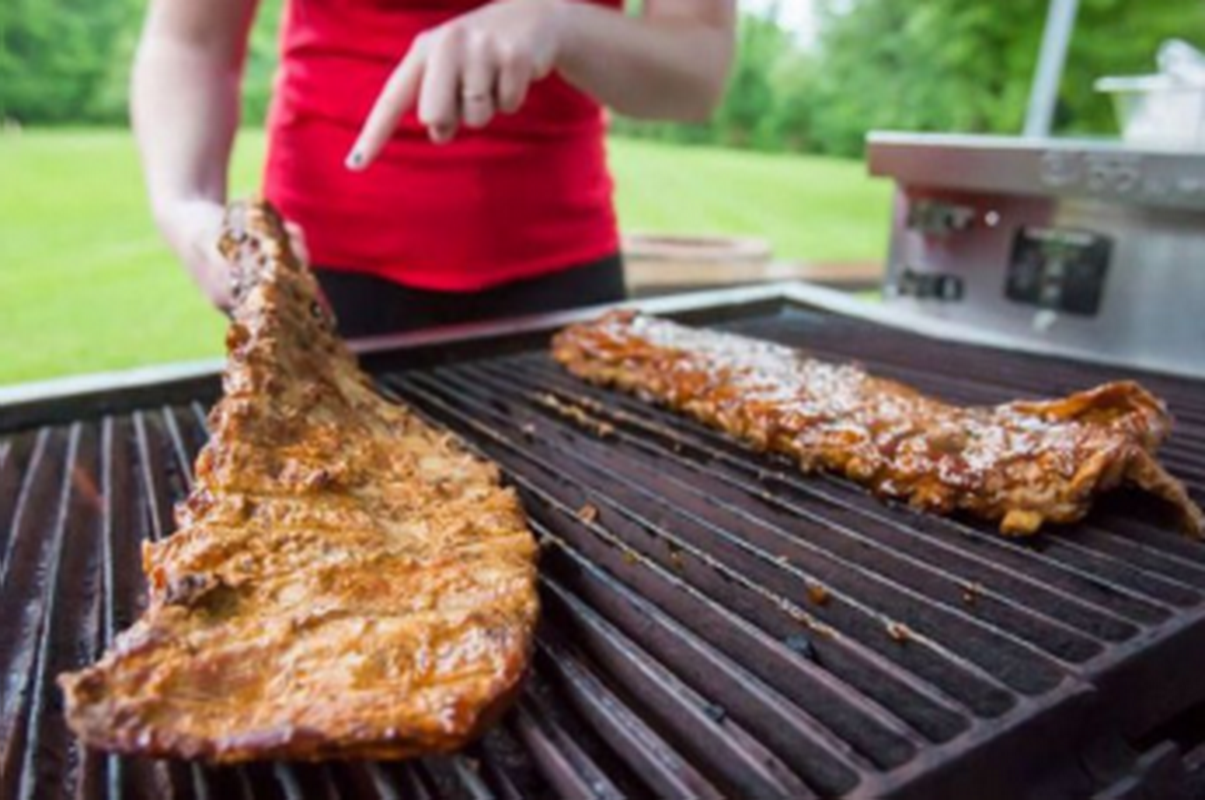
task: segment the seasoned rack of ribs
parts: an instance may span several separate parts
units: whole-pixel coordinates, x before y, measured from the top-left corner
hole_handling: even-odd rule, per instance
[[[1134,382],[1110,383],[1060,399],[1009,403],[992,407],[957,407],[929,397],[903,384],[872,376],[854,364],[833,364],[813,359],[782,345],[693,328],[620,310],[594,321],[565,328],[553,341],[553,356],[574,374],[591,382],[617,387],[685,414],[762,449],[791,456],[806,471],[820,470],[840,474],[885,496],[905,499],[916,508],[945,515],[960,511],[998,522],[1005,535],[1034,534],[1044,522],[1069,523],[1085,517],[1097,495],[1125,483],[1167,499],[1179,511],[1184,529],[1200,537],[1205,521],[1181,484],[1158,464],[1153,453],[1170,430],[1170,418],[1162,402]]]
[[[232,762],[252,759],[399,758],[457,749],[495,720],[517,693],[528,665],[538,609],[535,585],[537,547],[515,494],[500,485],[498,468],[471,455],[451,436],[380,396],[336,333],[314,277],[291,252],[281,221],[266,203],[232,205],[220,247],[233,269],[236,291],[222,398],[209,415],[211,438],[195,462],[195,486],[176,512],[178,533],[143,548],[149,607],[96,665],[60,677],[69,725],[85,743],[108,751]]]

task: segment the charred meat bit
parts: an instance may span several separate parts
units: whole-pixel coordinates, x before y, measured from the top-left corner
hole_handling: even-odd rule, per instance
[[[586,503],[577,510],[576,514],[577,518],[583,522],[589,524],[594,522],[598,517],[599,513],[597,507],[590,503]]]
[[[889,636],[895,641],[903,645],[912,639],[912,635],[911,631],[905,624],[893,621],[887,624],[886,629]]]
[[[824,605],[828,603],[830,596],[828,589],[820,583],[810,582],[807,587],[808,598],[813,603],[817,605]]]

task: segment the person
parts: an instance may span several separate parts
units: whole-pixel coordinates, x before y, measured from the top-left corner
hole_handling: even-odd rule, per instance
[[[294,243],[314,268],[345,336],[363,336],[614,301],[624,297],[623,273],[604,142],[605,106],[631,117],[689,121],[707,119],[721,99],[734,49],[734,0],[646,0],[640,15],[627,15],[615,0],[287,0],[281,35],[281,60],[269,116],[263,193],[286,216]],[[216,248],[226,195],[229,160],[239,116],[241,74],[257,0],[154,0],[150,6],[133,69],[131,113],[156,224],[209,299],[223,309],[231,303],[229,274]]]

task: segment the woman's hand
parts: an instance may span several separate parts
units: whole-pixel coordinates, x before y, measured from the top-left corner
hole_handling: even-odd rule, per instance
[[[207,200],[186,200],[173,203],[157,214],[160,228],[174,251],[183,262],[194,281],[213,305],[224,312],[231,308],[233,301],[233,283],[229,264],[220,254],[217,247],[224,216],[223,205]]]
[[[198,199],[178,201],[170,205],[157,215],[161,229],[173,249],[181,259],[195,282],[213,305],[223,312],[230,312],[234,302],[231,266],[218,249],[225,213],[224,205],[212,201]],[[302,230],[293,222],[285,222],[286,227],[294,253],[304,263],[308,264],[309,256]]]
[[[482,128],[498,113],[514,113],[524,103],[530,84],[550,74],[561,46],[561,0],[510,0],[480,8],[420,35],[389,79],[376,102],[346,162],[350,169],[362,169],[375,159],[405,113],[417,108],[418,118],[428,129],[431,140],[437,143],[449,142],[459,127]]]

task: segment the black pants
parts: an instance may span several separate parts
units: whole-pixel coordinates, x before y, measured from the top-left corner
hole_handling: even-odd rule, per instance
[[[375,276],[354,272],[317,268],[316,275],[335,312],[341,335],[350,338],[396,333],[446,325],[549,312],[622,300],[625,296],[622,257],[616,254],[602,259],[545,276],[516,281],[477,292],[441,292],[406,287]]]

